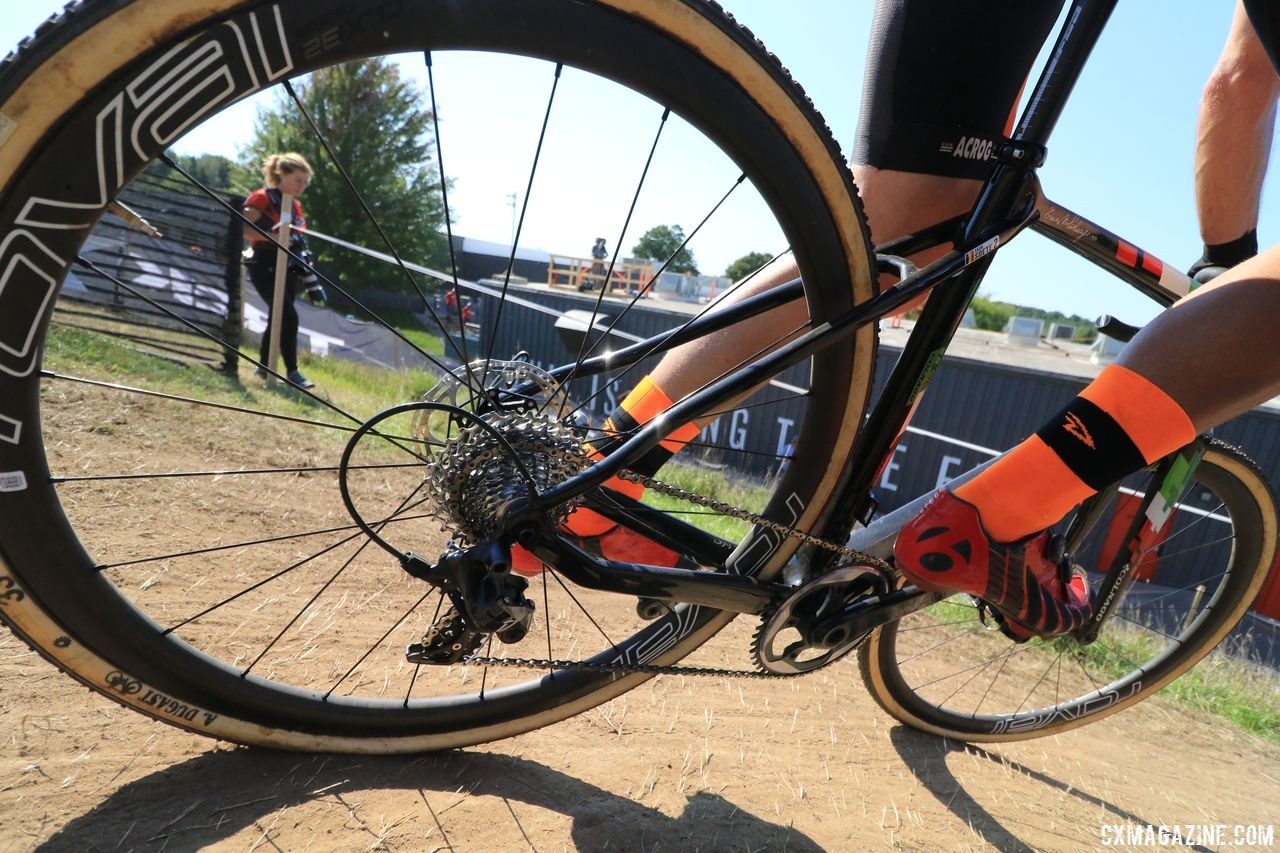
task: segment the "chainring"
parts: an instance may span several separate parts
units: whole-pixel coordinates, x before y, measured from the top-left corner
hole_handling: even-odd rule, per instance
[[[865,598],[880,595],[887,591],[889,584],[882,570],[875,566],[855,565],[835,569],[799,587],[781,602],[764,613],[752,643],[753,658],[761,669],[779,675],[799,675],[826,666],[852,651],[868,636],[869,632],[851,635],[836,629],[822,637],[813,635],[813,629],[824,620],[835,616],[848,605]]]

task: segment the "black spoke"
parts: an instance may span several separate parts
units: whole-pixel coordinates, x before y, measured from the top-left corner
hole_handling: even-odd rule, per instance
[[[1180,594],[1191,592],[1197,586],[1203,585],[1209,582],[1224,578],[1230,574],[1231,569],[1226,569],[1218,573],[1197,579],[1193,584],[1188,584],[1178,588],[1171,588],[1164,594],[1135,603],[1131,606],[1117,608],[1115,612],[1119,615],[1129,612],[1136,612],[1142,607],[1159,603]]]
[[[588,357],[593,353],[600,344],[613,331],[624,316],[636,305],[639,300],[666,270],[739,186],[745,181],[746,175],[742,174],[664,262],[654,274],[650,277],[649,281],[613,319],[607,328],[585,352],[580,354],[574,370]],[[584,336],[583,345],[588,341]],[[615,248],[615,260],[617,252]]]
[[[304,388],[290,381],[272,368],[265,365],[183,317],[160,303],[144,295],[134,288],[96,265],[82,255],[77,255],[76,261],[137,298],[146,302],[222,348],[269,374],[356,424],[362,423],[358,418],[344,411],[310,389]]]
[[[242,677],[246,676],[297,622],[310,607],[315,604],[372,542],[372,539],[366,538],[354,552],[297,612],[246,668],[242,670]],[[425,482],[418,484],[395,511],[391,514],[391,518],[406,510],[415,496],[426,486]],[[380,533],[385,523],[375,531]]]
[[[483,700],[487,681],[487,676],[490,668],[487,663],[483,665],[482,675],[482,679],[479,692],[480,699]],[[492,649],[494,634],[489,634],[488,643],[486,647],[486,658],[492,657]]]
[[[1222,538],[1190,547],[1177,551],[1167,553],[1162,550],[1150,552],[1148,557],[1142,561],[1133,565],[1132,570],[1137,570],[1162,560],[1171,559],[1235,540],[1236,536],[1232,534]]]
[[[1141,622],[1132,616],[1124,614],[1116,614],[1126,622],[1146,632],[1158,635],[1173,643],[1180,645],[1183,641],[1180,637],[1170,634],[1165,631],[1155,627],[1153,625]],[[1137,661],[1127,656],[1123,658],[1131,664],[1136,666]]]
[[[348,189],[367,218],[376,230],[410,285],[420,298],[424,307],[443,331],[445,328],[416,279],[406,265],[377,217],[368,205],[329,143],[298,96],[290,81],[286,79],[282,84],[307,122],[320,145],[325,151],[330,161],[342,177]],[[454,349],[466,365],[467,361],[465,354],[454,345]],[[441,164],[441,181],[444,182],[443,168]],[[445,337],[452,342],[446,331]]]
[[[284,576],[349,542],[359,538],[361,534],[355,533],[329,545],[319,551],[292,564],[245,588],[211,605],[163,630],[163,634],[167,635],[189,624],[267,584]]]
[[[699,394],[753,361],[771,352],[812,325],[810,320],[806,320],[803,324],[777,338],[718,374],[684,397],[684,400]],[[600,396],[611,385],[616,383],[621,375],[613,381],[594,393],[577,406],[568,414],[571,417],[581,411],[589,404]]]
[[[599,624],[573,593],[571,589],[562,581],[558,574],[553,569],[552,573],[555,580],[568,595],[606,641],[612,647],[617,646]]]
[[[751,281],[758,274],[791,250],[788,248],[777,254],[770,260],[749,275],[732,285],[718,302],[707,305],[678,327],[662,335],[645,353],[624,369],[615,377],[605,384],[604,388],[594,393],[581,405],[576,408],[572,414],[582,410],[589,403],[610,387],[617,386],[623,378],[646,359],[664,349],[668,341],[682,333],[691,325],[711,312],[718,304]],[[574,365],[576,369],[581,365]]]
[[[948,636],[947,638],[933,645],[899,661],[899,665],[907,663],[922,657],[954,641],[981,631],[986,631],[983,627],[976,625],[966,631]],[[930,627],[940,627],[935,625]]]
[[[985,702],[996,682],[1005,669],[1011,656],[1005,654],[999,667],[975,707],[971,717],[975,719],[983,703]]]
[[[1040,648],[1042,644],[1029,644],[1018,648],[1012,647],[999,654],[960,670],[956,671],[920,685],[913,686],[912,690],[919,690],[950,679],[955,678],[977,669],[981,670],[1003,657],[1012,657]]]
[[[166,635],[206,615],[283,576],[355,539],[362,534],[356,533],[339,540],[313,554],[294,563],[258,582],[211,605],[162,631]],[[398,512],[415,508],[430,499],[426,498],[401,508]],[[383,526],[395,519],[395,514],[380,522]]]
[[[1211,511],[1205,511],[1179,505],[1182,511],[1198,516],[1197,518],[1175,533],[1165,539],[1161,547],[1167,546],[1169,542],[1183,536],[1189,531],[1194,529],[1206,521],[1216,521],[1223,523],[1231,524],[1230,519],[1222,519],[1213,517],[1226,506],[1224,501]]]
[[[574,364],[565,381],[566,387],[571,382],[585,358],[588,342],[600,312],[604,297],[610,290],[613,272],[632,217],[663,131],[670,113],[669,107],[664,109],[648,155],[637,184],[611,259],[594,306]],[[613,328],[612,324],[602,337],[606,337]],[[558,416],[563,416],[563,404]]]
[[[201,471],[98,475],[68,476],[50,476],[49,483],[64,484],[95,481],[107,481],[207,477],[224,476],[285,474],[311,472],[332,472],[342,470],[340,466],[302,466],[253,469],[237,469]],[[347,470],[393,469],[420,467],[427,464],[425,460],[417,463],[387,463],[356,465],[348,465]]]
[[[809,397],[809,393],[807,392],[792,394],[752,403],[745,403],[729,408],[705,413],[700,417],[708,419],[713,419],[736,411],[756,408],[783,403],[799,399],[805,399]]]
[[[941,622],[933,624],[924,625],[907,628],[899,627],[896,628],[896,633],[899,634],[910,632],[935,629],[948,626],[965,625],[969,624],[973,621],[971,617],[953,622]]]
[[[1085,667],[1079,657],[1071,656],[1088,681],[1092,684],[1095,691],[1100,690],[1102,686]]]
[[[223,551],[293,540],[332,533],[339,533],[359,529],[358,525],[348,525],[245,541],[131,560],[95,566],[95,570],[102,571],[146,563],[196,556]],[[423,514],[387,520],[387,523],[399,523],[430,518],[432,514]]]
[[[208,407],[266,418],[280,420],[327,429],[354,433],[358,428],[349,426],[232,405],[178,395],[82,377],[65,375],[42,369],[41,374],[42,378],[59,380],[89,385],[138,395],[170,400],[190,405]],[[417,440],[396,436],[400,441]]]
[[[1060,649],[1054,662],[1047,666],[1041,676],[1032,686],[1013,713],[1016,714],[1022,711],[1035,692],[1045,680],[1050,672],[1057,666],[1060,671],[1061,659],[1065,651],[1065,647]]]
[[[347,671],[323,696],[326,701],[343,681],[350,677],[361,664],[377,649],[386,641],[388,637],[408,619],[416,609],[422,605],[436,590],[428,589],[391,627],[357,659]]]
[[[448,194],[448,183],[444,166],[442,145],[438,117],[439,113],[434,84],[434,72],[431,51],[426,51],[423,56],[427,68],[429,93],[441,187],[444,219],[450,262],[450,270],[453,282],[453,290],[457,311],[459,338],[463,364],[472,387],[476,387],[475,379],[468,354],[465,323],[460,296],[455,246],[454,248]],[[448,338],[448,329],[441,323],[441,329]]]
[[[353,295],[295,253],[286,247],[282,250],[296,263],[307,270],[366,314],[425,359],[444,375],[451,375],[451,370],[441,361],[429,353]],[[243,213],[196,179],[165,154],[158,157],[162,162],[182,175],[211,199],[227,210],[244,225],[273,241],[275,237],[256,223],[249,220]],[[201,333],[234,352],[240,358],[266,371],[275,378],[288,382],[286,378],[251,357],[232,348],[207,333]],[[294,385],[322,403],[329,404],[322,397]],[[116,284],[121,283],[94,267],[97,272]],[[187,322],[171,312],[166,312],[180,320]],[[130,288],[131,293],[138,294]]]
[[[499,295],[489,346],[485,356],[485,364],[482,369],[481,384],[478,393],[483,394],[488,375],[488,363],[492,358],[493,348],[496,341],[512,273],[516,254],[526,215],[530,197],[540,158],[563,66],[557,62],[554,72],[554,77],[526,188],[525,196],[523,201],[500,296]]]
[[[547,661],[554,660],[551,628],[551,612],[549,604],[547,577],[548,571],[544,568],[541,573],[542,587],[544,602],[544,620],[546,629],[547,647]],[[554,678],[555,674],[554,667],[548,664],[548,678]]]

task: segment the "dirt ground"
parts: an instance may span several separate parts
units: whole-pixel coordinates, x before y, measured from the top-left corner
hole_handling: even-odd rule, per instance
[[[1119,827],[1197,824],[1235,825],[1280,824],[1280,750],[1217,719],[1155,700],[1071,734],[979,749],[919,734],[895,724],[864,693],[852,660],[787,682],[663,676],[596,710],[546,729],[490,745],[436,754],[383,758],[275,753],[218,744],[147,719],[85,689],[55,670],[6,631],[0,633],[0,851],[47,850],[567,850],[1075,850],[1103,847]],[[72,468],[90,441],[103,442],[92,457],[106,456],[114,439],[134,429],[135,412],[120,407],[111,419],[88,417],[71,453],[50,442],[55,467]],[[157,612],[180,605],[191,589],[159,572],[138,582],[140,599]],[[714,641],[714,652],[746,649],[753,626],[742,619]],[[201,452],[220,460],[232,453],[210,432],[202,432]],[[189,528],[218,509],[212,504],[180,519]],[[158,506],[147,530],[168,530]],[[184,427],[171,420],[159,435],[173,436]],[[105,533],[120,535],[118,526],[101,521]],[[80,430],[68,409],[63,421]]]
[[[3,850],[446,850],[767,850],[938,849],[1075,850],[1102,846],[1106,826],[1142,824],[1273,824],[1280,801],[1280,751],[1219,721],[1154,701],[1068,735],[981,749],[922,735],[895,724],[863,694],[852,662],[787,684],[663,677],[596,711],[536,733],[465,751],[393,758],[275,753],[220,745],[148,720],[78,686],[6,634],[0,641],[0,761]]]

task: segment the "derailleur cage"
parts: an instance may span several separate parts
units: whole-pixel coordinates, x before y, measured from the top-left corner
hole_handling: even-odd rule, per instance
[[[434,565],[411,553],[403,554],[402,565],[406,572],[440,589],[451,601],[453,609],[429,629],[420,643],[410,645],[406,653],[413,663],[456,663],[466,656],[447,653],[465,651],[467,655],[476,649],[479,636],[492,634],[507,645],[518,642],[527,635],[535,609],[535,604],[524,595],[529,585],[527,579],[512,573],[510,548],[496,539],[471,548],[450,550]],[[448,645],[450,650],[442,650],[441,643]]]

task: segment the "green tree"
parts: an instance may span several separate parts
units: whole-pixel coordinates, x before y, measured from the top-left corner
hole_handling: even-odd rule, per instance
[[[235,184],[236,164],[230,159],[221,155],[213,154],[184,155],[171,153],[171,157],[181,168],[206,187],[212,190],[224,192],[232,188]]]
[[[1017,307],[1009,303],[995,302],[979,295],[973,301],[971,305],[975,315],[975,320],[978,328],[993,331],[1002,331],[1008,322],[1017,312]]]
[[[658,225],[646,231],[630,251],[634,257],[652,259],[660,264],[665,263],[675,252],[675,256],[665,269],[673,272],[699,274],[693,254],[687,247],[677,250],[687,238],[680,226]]]
[[[734,281],[738,281],[754,272],[770,260],[772,256],[767,253],[753,251],[732,262],[725,270],[724,275]]]
[[[405,260],[443,269],[448,262],[448,248],[444,232],[444,209],[431,132],[433,119],[420,89],[402,77],[397,65],[379,57],[338,65],[315,72],[293,88],[396,249]],[[385,253],[387,246],[291,98],[282,92],[271,107],[259,110],[251,140],[243,151],[238,176],[242,189],[251,189],[262,184],[261,163],[271,153],[293,150],[306,156],[316,173],[302,201],[310,226],[352,243]],[[402,271],[389,264],[313,239],[310,246],[327,275],[337,276],[348,290],[376,287],[412,294],[413,290]],[[415,275],[424,290],[428,282]]]

